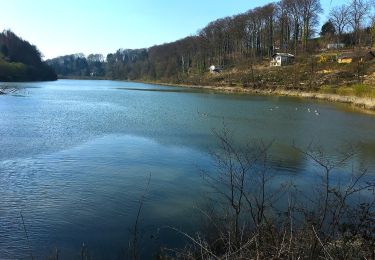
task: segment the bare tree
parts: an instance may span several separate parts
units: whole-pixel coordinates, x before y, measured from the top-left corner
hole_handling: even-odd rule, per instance
[[[334,26],[338,35],[338,41],[340,41],[343,33],[345,32],[345,30],[349,24],[349,7],[346,5],[340,5],[342,6],[335,7],[331,10],[329,15],[330,19],[330,20]]]
[[[353,0],[349,7],[349,12],[350,16],[349,21],[351,26],[353,30],[354,36],[353,43],[356,44],[361,44],[361,29],[363,28],[365,21],[369,14],[370,9],[369,2],[365,0]]]
[[[302,16],[303,9],[302,6],[302,2],[298,0],[283,0],[283,5],[284,5],[286,9],[286,13],[291,17],[292,22],[293,34],[294,50],[295,54],[297,54],[298,48],[298,43],[300,39],[301,32]]]
[[[277,16],[278,24],[280,48],[285,51],[286,51],[290,48],[289,47],[291,36],[292,20],[289,14],[288,15],[288,10],[287,6],[286,1],[280,1],[277,6]]]
[[[279,188],[275,185],[267,157],[268,145],[252,145],[241,148],[233,142],[228,130],[216,134],[219,142],[219,148],[212,156],[216,165],[215,172],[205,172],[203,176],[212,189],[207,207],[199,210],[206,222],[207,227],[195,236],[173,229],[193,243],[180,251],[175,251],[178,259],[327,259],[374,259],[375,253],[375,183],[368,171],[354,167],[355,150],[350,147],[334,157],[329,156],[323,149],[311,145],[304,150],[297,148],[300,155],[316,166],[315,184],[303,186],[302,192],[299,185],[290,184]],[[346,171],[352,168],[351,174]]]
[[[321,6],[320,0],[303,0],[301,1],[302,5],[303,27],[302,34],[302,40],[303,48],[305,51],[307,47],[307,43],[310,38],[315,32],[314,33],[314,29],[319,23],[319,15],[323,10]]]

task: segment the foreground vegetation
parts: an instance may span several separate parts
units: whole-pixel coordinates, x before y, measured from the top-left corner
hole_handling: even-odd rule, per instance
[[[43,81],[56,80],[57,76],[53,69],[44,62],[42,61],[40,52],[35,46],[20,38],[12,32],[8,30],[0,33],[0,81],[10,82],[21,81]]]
[[[215,132],[220,147],[212,154],[213,166],[210,170],[200,173],[208,188],[207,193],[201,195],[207,200],[197,208],[199,225],[195,234],[190,234],[171,226],[158,227],[158,230],[167,229],[175,233],[176,238],[187,242],[183,249],[161,248],[159,252],[155,252],[155,259],[317,259],[338,260],[357,259],[375,259],[375,183],[372,172],[367,169],[356,166],[355,148],[348,146],[331,160],[321,148],[311,145],[303,150],[295,147],[296,156],[303,156],[307,162],[312,163],[313,173],[307,183],[301,185],[288,181],[280,181],[280,174],[272,168],[269,151],[273,143],[266,144],[259,141],[251,141],[246,144],[238,144],[234,142],[229,131],[225,129],[221,132]],[[142,234],[142,208],[147,206],[147,192],[151,179],[151,174],[148,179],[145,192],[140,199],[135,218],[134,226],[130,228],[131,236],[127,252],[122,259],[143,259]],[[96,259],[90,253],[90,248],[83,245],[80,255],[81,259]],[[57,249],[55,254],[50,259],[59,259],[59,253]]]
[[[353,165],[354,150],[349,149],[333,160],[329,159],[321,148],[309,146],[306,150],[295,149],[315,165],[316,175],[309,185],[302,187],[293,183],[280,183],[277,174],[270,168],[268,151],[271,144],[256,142],[241,147],[233,142],[228,132],[217,134],[220,144],[220,150],[213,155],[216,167],[214,171],[204,172],[202,177],[213,190],[208,196],[209,205],[200,209],[203,224],[200,231],[194,236],[175,230],[191,242],[185,249],[174,251],[167,259],[176,257],[182,259],[375,259],[375,182],[365,169],[352,169],[351,173],[345,173],[344,166]]]

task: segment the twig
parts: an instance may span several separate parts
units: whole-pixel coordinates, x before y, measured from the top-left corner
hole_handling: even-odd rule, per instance
[[[312,224],[312,229],[318,241],[322,247],[325,254],[329,256],[328,257],[332,260],[334,259],[332,257],[326,249],[324,245],[320,239],[316,231],[315,230],[314,226]]]
[[[32,260],[34,259],[34,257],[32,251],[31,243],[30,242],[28,233],[26,227],[24,220],[24,218],[21,210],[20,214],[22,222],[23,227],[27,241],[30,252],[30,256]]]
[[[131,244],[131,248],[133,259],[138,259],[140,258],[139,253],[139,228],[141,212],[143,207],[146,196],[148,192],[151,180],[151,174],[150,172],[148,179],[146,187],[144,192],[140,199],[136,218],[133,231],[133,240]]]
[[[209,254],[216,259],[221,259],[217,256],[210,250],[206,247],[200,242],[195,239],[191,236],[186,233],[181,231],[176,228],[168,226],[165,227],[168,228],[177,232],[191,240],[194,243],[200,247],[200,249],[202,249],[208,253]]]

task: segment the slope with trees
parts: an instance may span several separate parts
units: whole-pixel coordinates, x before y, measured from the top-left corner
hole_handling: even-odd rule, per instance
[[[0,81],[35,81],[56,80],[57,76],[52,68],[42,61],[41,54],[37,48],[37,47],[22,39],[9,30],[0,33]]]
[[[254,87],[271,88],[278,86],[285,88],[293,87],[299,89],[307,86],[309,90],[333,83],[332,79],[336,79],[335,84],[345,84],[354,80],[361,81],[358,75],[366,73],[371,73],[375,66],[368,66],[364,69],[357,64],[339,67],[336,62],[326,63],[319,63],[320,60],[326,60],[321,50],[329,43],[344,43],[347,47],[347,51],[364,50],[375,42],[374,25],[375,9],[369,0],[353,0],[348,4],[332,7],[327,20],[321,29],[319,18],[323,11],[319,0],[283,0],[252,9],[241,14],[216,20],[210,23],[196,34],[173,42],[155,46],[145,49],[129,50],[120,49],[114,53],[108,54],[105,61],[100,59],[92,66],[91,56],[73,55],[52,59],[47,62],[63,77],[94,76],[111,79],[154,81],[170,83],[204,85],[235,85],[243,87],[250,86]],[[296,55],[296,66],[285,68],[267,69],[271,55],[276,52],[284,52]],[[225,69],[217,75],[209,75],[208,68],[212,65]],[[334,71],[338,74],[319,77],[315,75],[325,71]],[[339,55],[341,51],[337,50],[335,56]],[[285,73],[291,77],[284,77]],[[321,36],[317,38],[319,31]]]

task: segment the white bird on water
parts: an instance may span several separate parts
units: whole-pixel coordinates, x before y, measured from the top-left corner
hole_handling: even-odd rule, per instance
[[[208,114],[204,112],[199,112],[201,111],[197,110],[198,115],[203,117],[207,117],[208,115]]]

